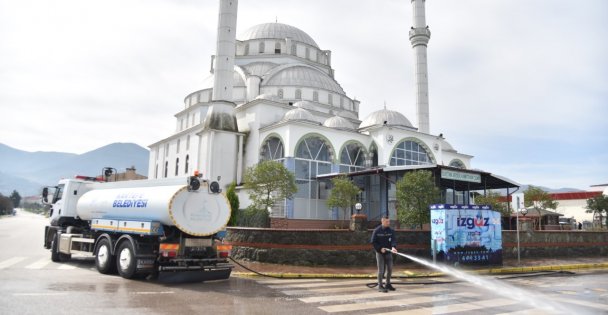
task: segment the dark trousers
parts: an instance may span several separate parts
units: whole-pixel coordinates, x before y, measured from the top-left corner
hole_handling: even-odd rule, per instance
[[[383,254],[376,251],[376,256],[378,271],[377,277],[378,285],[382,285],[385,271],[386,271],[386,284],[391,284],[391,279],[393,263],[393,259],[391,251],[387,251]]]

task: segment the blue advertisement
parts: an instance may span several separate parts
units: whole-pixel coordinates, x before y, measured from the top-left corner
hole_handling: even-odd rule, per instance
[[[460,205],[438,204],[430,206],[431,214],[431,245],[436,244],[437,249],[436,259],[451,264],[486,265],[502,265],[502,237],[501,214],[484,205]]]

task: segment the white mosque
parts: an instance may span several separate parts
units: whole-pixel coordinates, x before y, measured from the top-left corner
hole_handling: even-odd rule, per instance
[[[433,171],[445,203],[470,204],[469,191],[496,188],[513,188],[519,186],[504,178],[485,172],[471,169],[472,156],[458,152],[440,135],[430,134],[426,50],[431,34],[425,20],[424,0],[412,0],[413,22],[409,35],[416,61],[416,92],[417,126],[399,112],[385,108],[359,119],[360,102],[348,96],[342,87],[334,78],[331,50],[322,50],[312,37],[296,27],[279,23],[269,23],[253,26],[236,36],[238,0],[220,0],[216,55],[212,57],[211,74],[199,90],[186,96],[184,106],[176,115],[176,130],[174,134],[150,145],[149,178],[185,176],[198,169],[208,178],[220,177],[224,187],[233,182],[242,184],[243,170],[265,160],[279,160],[295,174],[298,191],[292,199],[277,201],[272,213],[273,219],[318,221],[343,219],[339,210],[327,208],[326,201],[330,188],[330,178],[340,173],[350,176],[362,190],[360,198],[365,213],[373,220],[386,213],[395,218],[395,183],[407,170],[426,169]],[[239,192],[242,207],[247,206],[249,199],[245,190]]]

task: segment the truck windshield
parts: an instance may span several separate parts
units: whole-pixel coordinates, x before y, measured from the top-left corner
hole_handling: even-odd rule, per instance
[[[61,200],[62,196],[62,193],[64,189],[65,184],[61,184],[57,186],[55,190],[52,203],[54,204],[55,203],[60,200]]]

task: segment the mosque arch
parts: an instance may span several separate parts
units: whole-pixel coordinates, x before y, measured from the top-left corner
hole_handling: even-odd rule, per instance
[[[458,159],[454,159],[450,161],[448,166],[456,168],[466,169],[466,165],[462,160]]]
[[[435,163],[435,159],[429,147],[420,140],[412,137],[408,137],[398,142],[391,153],[389,165],[393,166],[412,165],[422,165],[433,164]]]
[[[330,162],[334,162],[334,150],[330,140],[326,137],[318,133],[309,133],[302,136],[298,141],[295,147],[294,157],[299,158],[323,161]]]
[[[340,151],[339,159],[340,169],[340,173],[352,172],[362,170],[365,168],[365,164],[367,153],[363,144],[355,140],[352,140],[345,142]]]
[[[185,161],[185,165],[184,170],[185,170],[185,174],[188,174],[189,170],[189,155],[186,155]]]
[[[320,205],[314,200],[327,199],[329,192],[329,179],[317,179],[318,174],[319,175],[332,173],[333,149],[329,140],[320,134],[314,133],[309,133],[300,138],[295,148],[294,158],[295,162],[294,173],[296,181],[297,191],[294,197],[296,205],[305,209],[317,209]]]
[[[259,156],[260,161],[275,160],[282,160],[285,156],[285,150],[282,138],[277,133],[272,133],[264,139],[260,148],[260,158]]]

